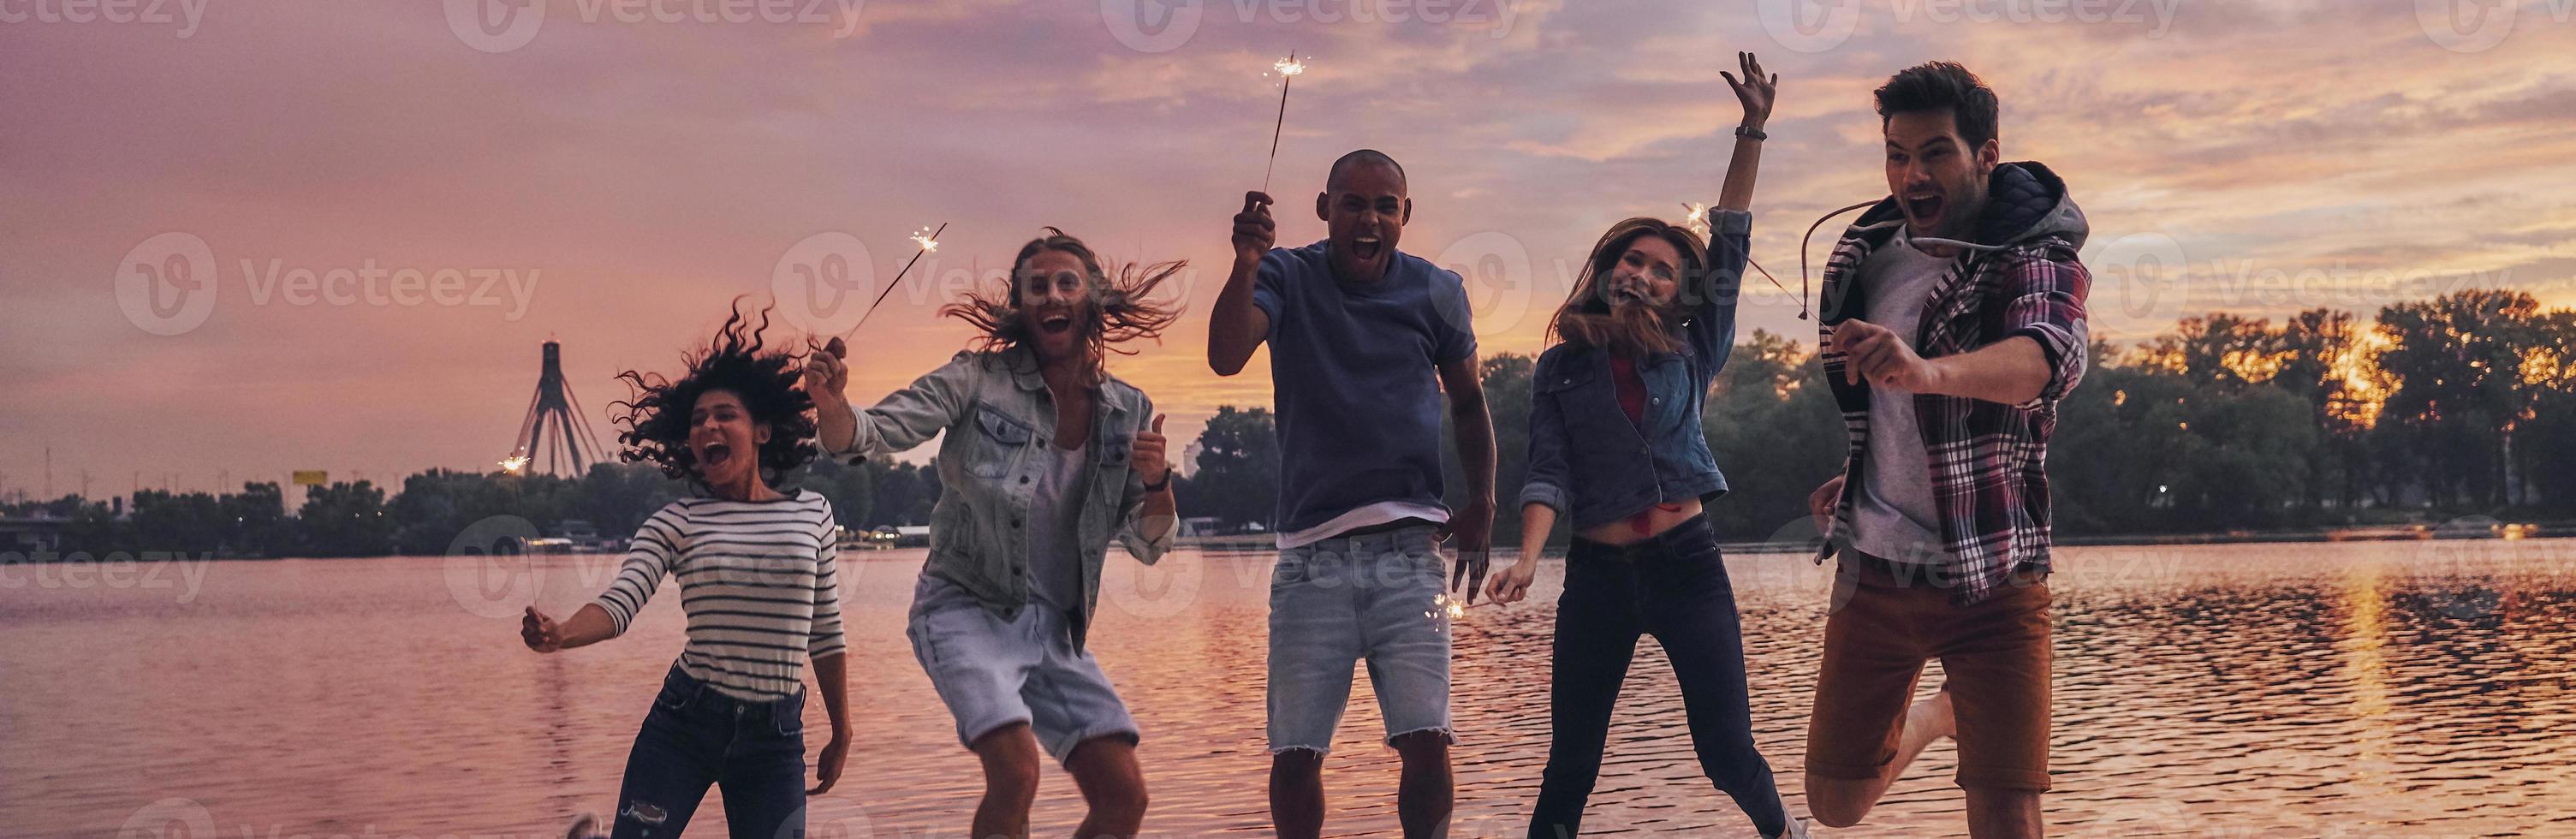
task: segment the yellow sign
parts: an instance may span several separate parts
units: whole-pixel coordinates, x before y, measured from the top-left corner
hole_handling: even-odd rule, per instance
[[[304,486],[323,486],[327,484],[327,472],[323,470],[295,470],[292,474],[292,481],[295,485]]]

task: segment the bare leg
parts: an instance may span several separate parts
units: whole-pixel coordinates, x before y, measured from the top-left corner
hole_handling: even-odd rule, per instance
[[[1931,742],[1955,734],[1955,723],[1949,694],[1943,690],[1931,698],[1911,705],[1901,724],[1899,746],[1894,758],[1878,778],[1867,780],[1837,779],[1808,774],[1805,783],[1809,809],[1819,823],[1840,829],[1858,824],[1875,805],[1896,778]]]
[[[1397,737],[1393,742],[1403,761],[1398,798],[1399,817],[1406,839],[1432,839],[1446,835],[1453,809],[1454,789],[1446,734],[1438,731],[1419,731]]]
[[[1087,816],[1075,833],[1076,839],[1091,839],[1095,837],[1132,837],[1138,832],[1147,806],[1147,795],[1134,747],[1121,736],[1092,738],[1077,745],[1067,762],[1067,768],[1081,791],[1089,808]]]
[[[1307,749],[1288,749],[1274,755],[1269,788],[1270,804],[1275,834],[1282,839],[1314,839],[1320,837],[1325,815],[1325,795],[1321,777],[1322,753]]]
[[[1014,723],[988,733],[977,739],[972,748],[981,760],[986,782],[985,793],[974,814],[971,828],[974,839],[1001,837],[1024,839],[1029,836],[1029,816],[1039,780],[1039,748],[1027,723]]]
[[[2042,795],[2039,791],[1970,788],[1965,793],[1970,834],[1973,839],[2036,839],[2045,835],[2042,813]]]

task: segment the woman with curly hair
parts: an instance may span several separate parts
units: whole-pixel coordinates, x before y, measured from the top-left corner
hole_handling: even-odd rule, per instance
[[[1043,749],[1072,775],[1090,809],[1076,837],[1135,835],[1147,798],[1134,751],[1140,731],[1085,644],[1108,544],[1114,536],[1136,559],[1153,564],[1173,544],[1177,521],[1160,417],[1142,392],[1105,371],[1105,355],[1129,340],[1155,337],[1178,316],[1175,307],[1146,297],[1183,266],[1176,261],[1109,274],[1085,244],[1050,227],[1015,256],[1009,287],[942,308],[980,330],[980,345],[861,411],[844,401],[847,373],[837,339],[805,367],[806,389],[818,403],[819,442],[835,456],[857,460],[912,448],[945,431],[935,464],[943,486],[931,516],[931,548],[916,587],[907,630],[918,659],[954,718],[960,743],[980,758],[987,786],[971,823],[973,837],[1027,836]]]
[[[1599,773],[1613,709],[1641,635],[1659,639],[1682,690],[1689,729],[1702,770],[1767,837],[1806,835],[1803,823],[1790,821],[1769,767],[1754,742],[1739,617],[1716,537],[1701,505],[1727,491],[1701,428],[1706,392],[1730,353],[1741,275],[1748,261],[1750,201],[1776,82],[1749,53],[1738,53],[1742,78],[1723,73],[1743,107],[1743,120],[1710,222],[1715,240],[1707,246],[1692,231],[1648,217],[1615,224],[1598,242],[1550,331],[1562,342],[1542,353],[1533,370],[1527,483],[1522,494],[1522,559],[1490,580],[1489,593],[1498,604],[1521,600],[1534,580],[1536,562],[1559,515],[1569,517],[1574,534],[1555,620],[1552,660],[1551,745],[1528,835],[1556,839],[1574,836]]]
[[[771,482],[813,458],[814,427],[793,352],[764,347],[765,309],[756,327],[739,311],[729,317],[709,348],[689,356],[680,380],[630,370],[621,376],[635,392],[619,419],[625,461],[652,460],[666,475],[687,480],[704,495],[673,501],[642,523],[615,580],[604,593],[560,624],[530,606],[523,620],[523,641],[540,654],[584,646],[622,635],[666,575],[678,578],[688,642],[668,673],[631,749],[612,830],[615,838],[681,835],[711,783],[720,787],[730,834],[738,839],[801,835],[806,800],[801,667],[810,659],[833,728],[811,794],[827,792],[840,775],[849,744],[842,620],[836,571],[837,530],[830,504],[812,491],[778,492]]]

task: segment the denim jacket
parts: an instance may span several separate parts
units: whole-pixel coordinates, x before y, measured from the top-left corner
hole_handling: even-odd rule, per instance
[[[951,581],[972,594],[983,607],[1006,620],[1016,620],[1029,602],[1033,585],[1026,529],[1042,449],[1054,439],[1057,413],[1032,352],[1019,348],[1003,351],[958,353],[951,361],[858,413],[852,448],[831,455],[856,462],[875,455],[911,449],[945,430],[935,465],[943,488],[932,510],[930,553],[923,572]],[[1074,644],[1080,649],[1097,597],[1107,545],[1114,535],[1138,560],[1154,564],[1173,545],[1177,521],[1143,522],[1140,513],[1147,490],[1127,459],[1135,433],[1151,428],[1152,402],[1138,389],[1112,376],[1100,387],[1091,442],[1092,470],[1074,542],[1081,547],[1083,614],[1073,617]]]
[[[1519,503],[1543,503],[1557,510],[1577,532],[1620,519],[1658,503],[1673,503],[1690,498],[1712,499],[1728,490],[1702,430],[1706,393],[1731,353],[1740,286],[1749,248],[1749,213],[1712,209],[1711,276],[1706,290],[1683,287],[1684,300],[1697,299],[1683,328],[1682,351],[1637,360],[1636,367],[1648,397],[1641,423],[1632,423],[1617,401],[1609,352],[1595,347],[1559,344],[1542,353],[1533,371],[1527,478]]]

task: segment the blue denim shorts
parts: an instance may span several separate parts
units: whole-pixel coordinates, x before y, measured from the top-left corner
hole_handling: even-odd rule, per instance
[[[984,609],[970,593],[948,581],[925,573],[918,582],[906,629],[917,658],[954,718],[960,743],[971,749],[976,739],[1013,723],[1028,723],[1042,748],[1061,763],[1081,743],[1099,737],[1120,737],[1131,745],[1139,741],[1139,729],[1095,659],[1087,652],[1073,649],[1066,616],[1054,607],[1033,599],[1014,620],[1006,620]]]
[[[1434,539],[1435,528],[1426,525],[1330,539],[1280,551],[1269,592],[1268,735],[1271,753],[1300,749],[1326,754],[1348,700],[1356,662],[1366,661],[1388,738],[1432,730],[1454,743],[1449,706],[1451,637],[1448,616],[1440,604],[1448,572]]]

